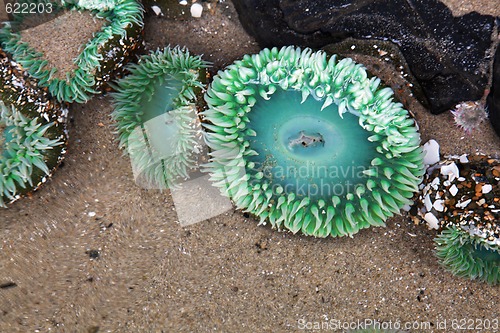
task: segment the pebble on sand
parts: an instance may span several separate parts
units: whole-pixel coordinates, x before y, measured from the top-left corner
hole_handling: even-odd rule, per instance
[[[428,165],[432,165],[440,161],[439,150],[440,147],[437,141],[436,141],[432,139],[425,143],[423,147],[424,153],[424,164]]]
[[[201,17],[203,9],[203,7],[202,5],[198,3],[194,3],[190,8],[191,16],[197,18]]]

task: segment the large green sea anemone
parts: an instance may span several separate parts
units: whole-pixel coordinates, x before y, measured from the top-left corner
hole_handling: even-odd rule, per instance
[[[192,56],[186,49],[167,47],[140,58],[139,64],[133,64],[128,67],[130,74],[117,82],[116,91],[113,95],[115,109],[112,115],[116,123],[120,147],[127,149],[136,175],[140,175],[144,186],[163,189],[173,187],[179,178],[187,178],[189,170],[196,166],[200,132],[197,114],[197,105],[198,97],[204,89],[205,69],[208,65],[200,56]]]
[[[245,56],[216,75],[205,96],[208,107],[202,114],[206,131],[205,140],[211,151],[207,168],[215,185],[240,208],[257,216],[261,223],[270,222],[272,226],[319,237],[353,235],[364,227],[384,225],[386,218],[399,213],[401,208],[410,203],[424,172],[419,134],[414,121],[400,103],[393,102],[392,89],[380,87],[380,79],[368,76],[364,67],[348,58],[340,60],[335,56],[328,57],[325,52],[291,47],[263,49],[259,54]]]
[[[7,203],[14,201],[45,183],[55,168],[61,162],[65,152],[66,136],[65,128],[67,111],[50,98],[46,90],[38,87],[37,82],[28,76],[18,64],[10,60],[4,52],[0,50],[0,190],[0,207],[6,207]]]
[[[450,158],[430,167],[425,177],[418,203],[418,212],[422,222],[432,229],[436,229],[440,232],[435,240],[436,248],[436,254],[441,264],[455,275],[485,281],[494,284],[500,283],[500,204],[500,161],[485,155],[463,155],[458,158]]]
[[[75,69],[65,73],[57,73],[58,69],[50,65],[43,53],[37,51],[27,43],[23,41],[20,30],[23,20],[27,19],[26,15],[16,15],[14,23],[7,22],[0,31],[0,42],[3,49],[12,55],[13,59],[23,66],[31,76],[38,80],[41,87],[48,87],[50,93],[60,101],[83,103],[87,101],[100,89],[104,82],[108,82],[115,72],[120,71],[122,65],[132,57],[142,38],[143,16],[142,6],[136,0],[117,0],[95,1],[85,0],[69,1],[30,0],[26,3],[43,3],[47,10],[55,11],[67,10],[88,11],[98,18],[105,19],[107,23],[96,33],[92,39],[82,46],[82,51],[74,61]]]

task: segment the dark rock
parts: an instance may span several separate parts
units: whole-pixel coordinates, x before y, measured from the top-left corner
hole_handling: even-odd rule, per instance
[[[0,283],[0,289],[8,289],[12,288],[17,287],[17,284],[15,282],[9,281],[8,282]]]
[[[452,108],[461,101],[477,100],[483,97],[488,80],[488,74],[492,45],[492,34],[495,28],[495,18],[473,12],[460,17],[454,17],[449,9],[442,3],[436,0],[422,0],[416,1],[406,0],[327,0],[323,1],[309,0],[233,0],[242,24],[249,33],[255,37],[261,47],[296,45],[317,48],[343,40],[349,37],[388,40],[397,45],[404,56],[412,73],[420,84],[427,98],[431,112],[437,114]]]
[[[87,329],[87,333],[98,333],[100,329],[100,327],[98,326],[92,326]]]
[[[408,108],[408,101],[404,100],[404,96],[408,96],[413,95],[424,107],[429,108],[429,104],[423,90],[418,81],[412,74],[406,60],[396,44],[388,41],[368,39],[361,39],[347,38],[340,42],[326,45],[322,49],[329,54],[336,54],[342,57],[349,57],[357,62],[365,64],[370,75],[374,75],[378,77],[387,85],[397,92],[397,100]],[[386,66],[379,66],[382,61]]]
[[[495,58],[493,68],[493,80],[491,90],[488,96],[487,101],[488,111],[490,120],[495,131],[500,137],[500,47],[496,50]]]

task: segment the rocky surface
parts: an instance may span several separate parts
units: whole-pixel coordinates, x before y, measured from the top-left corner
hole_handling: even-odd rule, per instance
[[[500,135],[500,48],[498,48],[496,53],[495,58],[493,69],[493,81],[491,89],[487,99],[487,103],[489,116],[491,123],[497,134]]]
[[[418,81],[424,92],[431,112],[436,114],[449,110],[457,103],[467,100],[478,100],[483,96],[488,82],[489,65],[491,60],[492,38],[496,23],[494,17],[473,12],[456,18],[442,2],[434,0],[416,1],[393,0],[387,1],[375,0],[371,1],[361,0],[357,1],[345,0],[340,1],[288,0],[234,0],[243,27],[264,47],[288,45],[293,44],[317,48],[352,37],[391,41],[398,46],[405,58],[412,73]]]

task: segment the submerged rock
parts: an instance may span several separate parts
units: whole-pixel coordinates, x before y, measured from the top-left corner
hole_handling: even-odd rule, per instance
[[[417,200],[418,214],[420,218],[420,223],[427,224],[429,228],[441,230],[453,226],[468,232],[490,246],[500,247],[500,191],[500,160],[484,155],[462,155],[462,156],[444,160],[430,167],[425,175],[421,192]]]
[[[406,59],[412,73],[416,77],[426,96],[431,112],[436,114],[452,109],[458,102],[477,100],[483,96],[487,83],[492,44],[492,35],[495,28],[495,17],[474,12],[455,18],[449,9],[441,2],[434,0],[411,2],[401,0],[379,1],[381,0],[367,1],[259,0],[234,0],[233,2],[240,16],[240,20],[247,31],[256,38],[261,47],[289,45],[307,46],[317,48],[349,38],[347,37],[387,40],[397,45]]]
[[[500,48],[498,48],[495,55],[495,59],[493,67],[493,81],[491,89],[487,99],[488,115],[495,131],[500,137]]]

